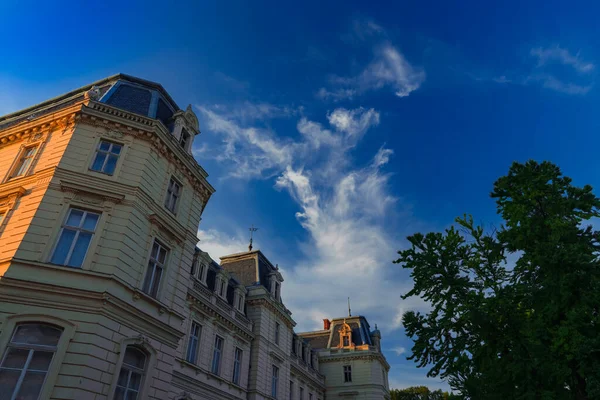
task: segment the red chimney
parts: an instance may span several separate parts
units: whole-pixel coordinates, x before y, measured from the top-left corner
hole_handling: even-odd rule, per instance
[[[324,330],[328,330],[330,329],[331,321],[328,319],[323,319],[323,322]]]

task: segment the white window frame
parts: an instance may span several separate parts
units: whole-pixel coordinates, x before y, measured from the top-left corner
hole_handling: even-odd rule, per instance
[[[343,365],[343,371],[344,379],[344,383],[352,383],[352,370],[351,365]]]
[[[199,352],[202,332],[202,325],[194,321],[192,321],[186,353],[186,361],[196,365]],[[193,356],[189,353],[193,350],[194,353]]]
[[[44,392],[45,385],[51,370],[52,366],[57,354],[61,340],[65,332],[63,327],[58,326],[40,321],[32,321],[30,322],[20,322],[15,325],[7,345],[0,361],[0,370],[5,370],[20,371],[18,379],[13,392],[9,400],[16,400],[22,385],[25,377],[28,372],[44,373],[44,378],[38,394],[38,400]],[[16,334],[19,328],[25,325],[45,325],[55,329],[60,330],[60,335],[57,341],[56,345],[39,345],[28,343],[13,342]],[[3,367],[10,348],[14,348],[28,351],[28,355],[22,368],[15,368]],[[33,356],[36,351],[43,352],[52,352],[52,357],[45,371],[29,369]]]
[[[179,202],[181,198],[183,186],[178,180],[171,176],[168,184],[166,197],[164,204],[165,208],[174,214],[176,214],[178,209]],[[175,191],[174,189],[178,189]]]
[[[145,380],[147,372],[148,366],[149,355],[142,349],[137,346],[133,345],[128,345],[125,349],[125,354],[127,351],[127,349],[131,347],[134,351],[138,351],[144,355],[144,369],[139,369],[138,367],[125,363],[124,359],[122,360],[120,368],[118,373],[116,376],[117,382],[119,377],[122,370],[124,369],[128,371],[127,383],[125,387],[118,385],[118,382],[115,386],[115,392],[113,395],[113,400],[116,395],[117,389],[121,388],[125,389],[125,398],[129,398],[127,395],[131,392],[136,392],[136,399],[142,399],[141,395],[144,389]],[[131,381],[131,377],[133,373],[137,373],[141,375],[140,382],[138,390],[134,390],[128,387]]]
[[[115,171],[116,172],[119,161],[124,149],[124,144],[104,139],[100,139],[97,145],[90,164],[89,166],[89,170],[95,172],[103,174],[110,176],[114,176]],[[99,170],[93,169],[93,166],[97,157],[99,153],[105,154],[105,159],[102,166]],[[104,171],[104,170],[111,155],[116,157],[115,165],[114,170],[110,173]],[[100,147],[103,142],[109,144],[109,150],[101,150]],[[113,146],[120,146],[120,150],[118,154],[112,153]]]
[[[234,347],[234,358],[233,367],[232,382],[237,385],[240,385],[241,370],[243,357],[243,350],[238,347]]]
[[[92,243],[102,215],[102,213],[94,211],[91,211],[76,207],[70,207],[67,212],[57,239],[51,254],[49,262],[51,263],[58,248],[59,243],[65,230],[75,231],[76,233],[72,241],[71,245],[63,263],[62,264],[52,263],[58,265],[67,266],[75,268],[82,268]],[[81,232],[92,234],[80,266],[72,266],[68,265],[71,260],[72,255]],[[70,225],[66,225],[73,210],[81,211],[83,213],[78,228]],[[93,231],[83,229],[83,224],[89,214],[94,214],[98,216],[95,227]]]
[[[211,365],[211,373],[215,374],[215,375],[219,376],[221,371],[222,358],[224,343],[224,338],[218,335],[215,335],[214,347],[213,352],[213,357]],[[220,344],[220,346],[217,345]]]
[[[277,399],[278,391],[279,369],[276,365],[272,365],[272,369],[271,396],[276,399]]]
[[[8,180],[17,179],[15,178],[23,177],[28,175],[31,169],[40,148],[40,144],[34,144],[36,145],[26,146],[20,149],[19,153],[8,175]],[[25,157],[26,152],[30,150],[30,149],[34,149],[33,153],[29,156]],[[22,170],[26,160],[28,162],[25,168],[22,172],[17,175],[15,175],[17,172]]]
[[[146,272],[143,283],[142,291],[151,297],[158,299],[163,278],[165,276],[166,268],[168,261],[170,249],[164,245],[161,241],[155,238],[150,249],[150,254],[148,259]],[[156,272],[160,267],[160,275],[158,279],[158,283],[156,287],[155,294],[152,293],[152,289],[156,278]],[[165,255],[164,262],[161,264],[159,259],[160,251],[165,249]],[[157,246],[156,258],[153,257],[154,247],[156,244]],[[153,273],[149,280],[148,279],[148,274]]]

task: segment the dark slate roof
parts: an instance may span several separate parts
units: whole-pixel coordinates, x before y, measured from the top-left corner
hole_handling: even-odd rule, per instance
[[[129,81],[159,91],[177,112],[180,108],[166,91],[163,86],[157,83],[125,74],[116,74],[89,84],[59,96],[50,99],[22,110],[9,114],[0,117],[0,130],[16,125],[26,120],[32,115],[38,117],[52,112],[82,100],[85,92],[95,86],[101,89],[101,95],[104,95],[109,88],[118,80]],[[118,104],[114,106],[120,107]]]
[[[328,332],[318,336],[305,337],[304,339],[309,342],[312,348],[315,349],[325,349],[327,348],[330,336],[329,332]]]

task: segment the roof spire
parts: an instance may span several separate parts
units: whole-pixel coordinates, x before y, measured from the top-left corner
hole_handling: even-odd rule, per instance
[[[250,233],[250,237],[249,248],[248,246],[249,251],[252,251],[253,245],[253,233],[257,231],[258,229],[259,228],[255,228],[253,224],[252,225],[249,229]]]
[[[350,297],[348,297],[348,316],[351,317],[351,312],[350,301]]]

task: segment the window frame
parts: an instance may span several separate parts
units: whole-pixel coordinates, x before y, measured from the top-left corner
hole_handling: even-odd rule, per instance
[[[271,392],[271,396],[276,399],[277,399],[278,391],[279,369],[276,365],[272,365],[272,371]]]
[[[17,155],[10,168],[5,181],[10,181],[16,179],[25,177],[29,175],[39,152],[42,144],[38,142],[33,144],[21,146]],[[22,169],[21,161],[24,155],[29,149],[34,149],[33,154],[28,158],[29,162],[27,166],[25,171],[18,175],[15,175],[16,171]]]
[[[225,339],[221,336],[215,335],[213,350],[213,357],[211,363],[211,372],[215,375],[220,376],[222,360],[223,351]],[[220,347],[216,345],[220,342]],[[216,360],[216,365],[214,364]]]
[[[179,204],[182,196],[183,190],[183,184],[177,179],[173,176],[170,176],[168,184],[164,203],[164,207],[173,214],[176,215],[178,210]],[[178,187],[177,194],[176,192],[175,196],[171,186],[172,183]],[[170,205],[173,197],[175,197],[174,204]]]
[[[146,264],[146,270],[143,278],[141,290],[143,293],[154,299],[159,300],[160,296],[162,283],[168,266],[171,249],[164,244],[164,242],[156,237],[154,237],[150,249],[148,258]],[[156,289],[155,295],[152,294],[152,290],[155,280],[155,275],[157,264],[161,269],[161,271]],[[159,258],[161,249],[166,251],[163,264],[160,264]],[[150,271],[150,264],[152,261],[152,273],[153,275],[150,281],[148,281],[148,275]],[[157,258],[153,258],[154,246],[158,245]],[[148,283],[148,288],[145,287]]]
[[[243,357],[243,350],[238,347],[234,347],[234,360],[233,365],[232,382],[237,385],[240,385],[241,372]],[[238,356],[239,353],[239,358]]]
[[[115,176],[118,169],[119,164],[120,160],[125,148],[125,144],[115,141],[104,138],[100,138],[97,143],[87,170],[109,176]],[[100,152],[104,153],[106,157],[100,170],[93,169],[93,166],[97,157]],[[111,174],[104,171],[109,158],[111,155],[116,156],[115,166]],[[112,153],[111,151],[114,145],[120,146],[120,150],[118,154]],[[100,147],[104,141],[110,145],[108,150],[101,150]]]
[[[43,380],[39,390],[37,399],[39,399],[43,388],[46,382],[49,371],[56,354],[64,329],[53,324],[34,322],[17,323],[12,331],[9,342],[5,348],[0,359],[0,371],[18,371],[19,376],[12,391],[11,400],[16,399],[18,395],[23,387],[23,383],[27,375],[33,372],[44,374]],[[60,333],[55,345],[44,345],[29,343],[15,342],[15,337],[20,327],[28,325],[45,326],[59,331]],[[4,365],[10,352],[10,349],[23,350],[27,350],[27,356],[22,367],[9,367]],[[43,353],[51,353],[51,357],[45,370],[31,368],[32,360],[36,352]]]
[[[57,380],[60,368],[64,359],[68,346],[74,335],[75,331],[75,325],[70,321],[49,315],[33,314],[14,314],[9,316],[0,317],[0,324],[3,328],[0,332],[0,350],[4,351],[0,355],[2,358],[5,351],[8,346],[16,327],[21,324],[27,324],[32,323],[52,325],[63,330],[51,362],[48,368],[44,382],[39,395],[38,399],[43,399],[50,398],[51,393]]]
[[[344,383],[352,383],[352,366],[349,364],[345,364],[347,365],[343,365],[343,371]]]
[[[116,381],[115,390],[112,397],[114,399],[118,388],[124,388],[124,397],[127,398],[127,395],[132,391],[136,391],[136,398],[141,398],[141,394],[143,391],[148,371],[149,361],[149,356],[144,349],[136,345],[130,344],[125,347],[123,359],[121,361],[121,365],[116,376]],[[144,356],[144,365],[142,369],[136,366],[125,363],[124,358],[129,348],[140,353]],[[129,385],[131,381],[131,377],[134,373],[138,373],[140,376],[140,383],[137,391],[130,388]],[[118,383],[121,373],[124,369],[128,371],[128,376],[125,388]]]
[[[191,137],[192,137],[190,133],[184,128],[182,128],[180,132],[180,136],[178,140],[178,142],[180,146],[183,150],[188,151],[188,148]],[[184,133],[185,135],[186,140],[184,140]]]
[[[190,327],[190,331],[188,340],[188,344],[186,350],[186,358],[185,356],[186,361],[196,365],[199,353],[200,348],[201,348],[200,344],[202,335],[202,330],[203,328],[201,324],[193,320],[192,319],[192,323]],[[190,360],[190,350],[193,342],[195,345],[193,360]],[[197,327],[197,334],[198,335],[194,336],[194,328]]]
[[[122,339],[117,350],[118,358],[114,371],[120,372],[122,367],[126,350],[128,346],[135,346],[146,354],[146,365],[144,378],[152,376],[152,368],[156,365],[158,352],[151,345],[148,341],[137,336],[135,337],[129,337]],[[140,390],[138,393],[138,399],[144,399],[149,389],[151,379],[143,379],[140,386]],[[114,373],[110,389],[108,393],[107,399],[113,399],[116,391],[119,373]]]
[[[70,205],[68,207],[59,231],[48,259],[48,263],[66,267],[83,269],[86,259],[94,241],[96,232],[101,224],[101,221],[103,213],[99,211],[87,209],[76,205]],[[80,266],[67,265],[71,260],[72,255],[81,232],[88,233],[92,233]],[[63,263],[58,263],[52,262],[65,229],[76,232]],[[81,211],[83,214],[78,227],[66,225],[73,210]],[[98,217],[93,231],[83,229],[83,224],[89,214],[96,214]]]

